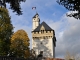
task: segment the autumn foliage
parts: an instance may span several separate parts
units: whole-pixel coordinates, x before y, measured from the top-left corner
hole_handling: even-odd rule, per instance
[[[29,57],[29,53],[30,55],[29,50],[29,39],[27,33],[23,30],[19,30],[13,34],[11,38],[11,47],[10,45],[11,55],[12,55],[16,57],[21,57],[25,58]]]

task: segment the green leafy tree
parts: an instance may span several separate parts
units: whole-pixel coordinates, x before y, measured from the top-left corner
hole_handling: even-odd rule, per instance
[[[9,14],[7,9],[3,8],[0,7],[0,55],[4,55],[3,56],[8,54],[10,46],[10,38],[13,32],[12,29],[13,31],[13,25],[11,23]]]
[[[77,18],[75,19],[80,19],[80,0],[57,0],[58,3],[63,6],[70,11],[76,11],[78,12],[74,13],[67,14],[67,16]]]
[[[6,9],[6,3],[10,4],[10,9],[14,10],[12,11],[15,12],[19,15],[23,14],[22,13],[20,5],[21,2],[25,2],[27,0],[0,0],[0,3],[1,7],[5,7]]]
[[[20,29],[22,30],[19,30],[12,35],[11,40],[11,44],[10,48],[11,52],[11,55],[17,57],[21,57],[25,58],[29,57],[30,54],[29,49],[29,39],[27,34],[24,30]]]

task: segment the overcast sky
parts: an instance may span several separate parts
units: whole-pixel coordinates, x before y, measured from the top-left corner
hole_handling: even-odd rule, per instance
[[[36,13],[36,11],[38,12],[40,19],[40,23],[43,21],[45,21],[49,26],[55,30],[56,40],[57,38],[56,47],[56,51],[55,55],[56,53],[56,58],[64,58],[64,57],[66,53],[66,52],[70,52],[70,54],[77,55],[79,55],[80,53],[80,47],[79,49],[80,43],[80,20],[77,20],[73,18],[66,17],[66,13],[70,12],[64,8],[64,7],[57,4],[56,0],[26,0],[26,1],[25,3],[21,3],[21,7],[23,12],[23,15],[19,16],[15,15],[17,13],[13,13],[12,10],[9,9],[9,11],[11,18],[12,23],[15,28],[14,27],[14,32],[15,32],[20,29],[22,29],[26,31],[30,39],[30,43],[32,38],[31,36],[32,26],[32,18]],[[36,7],[36,9],[37,10],[32,10],[32,7]]]

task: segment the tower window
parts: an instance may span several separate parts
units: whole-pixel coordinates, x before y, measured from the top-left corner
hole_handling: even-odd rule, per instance
[[[45,39],[45,36],[42,38]]]
[[[34,18],[34,20],[35,20],[35,19]]]
[[[44,33],[44,30],[41,30],[41,33]]]
[[[46,32],[47,34],[47,31]]]

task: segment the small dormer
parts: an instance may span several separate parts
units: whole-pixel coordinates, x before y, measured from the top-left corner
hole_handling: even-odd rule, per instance
[[[41,30],[45,30],[45,27],[42,25],[40,29]]]
[[[46,28],[42,25],[40,29],[41,33],[44,33],[45,29]]]

